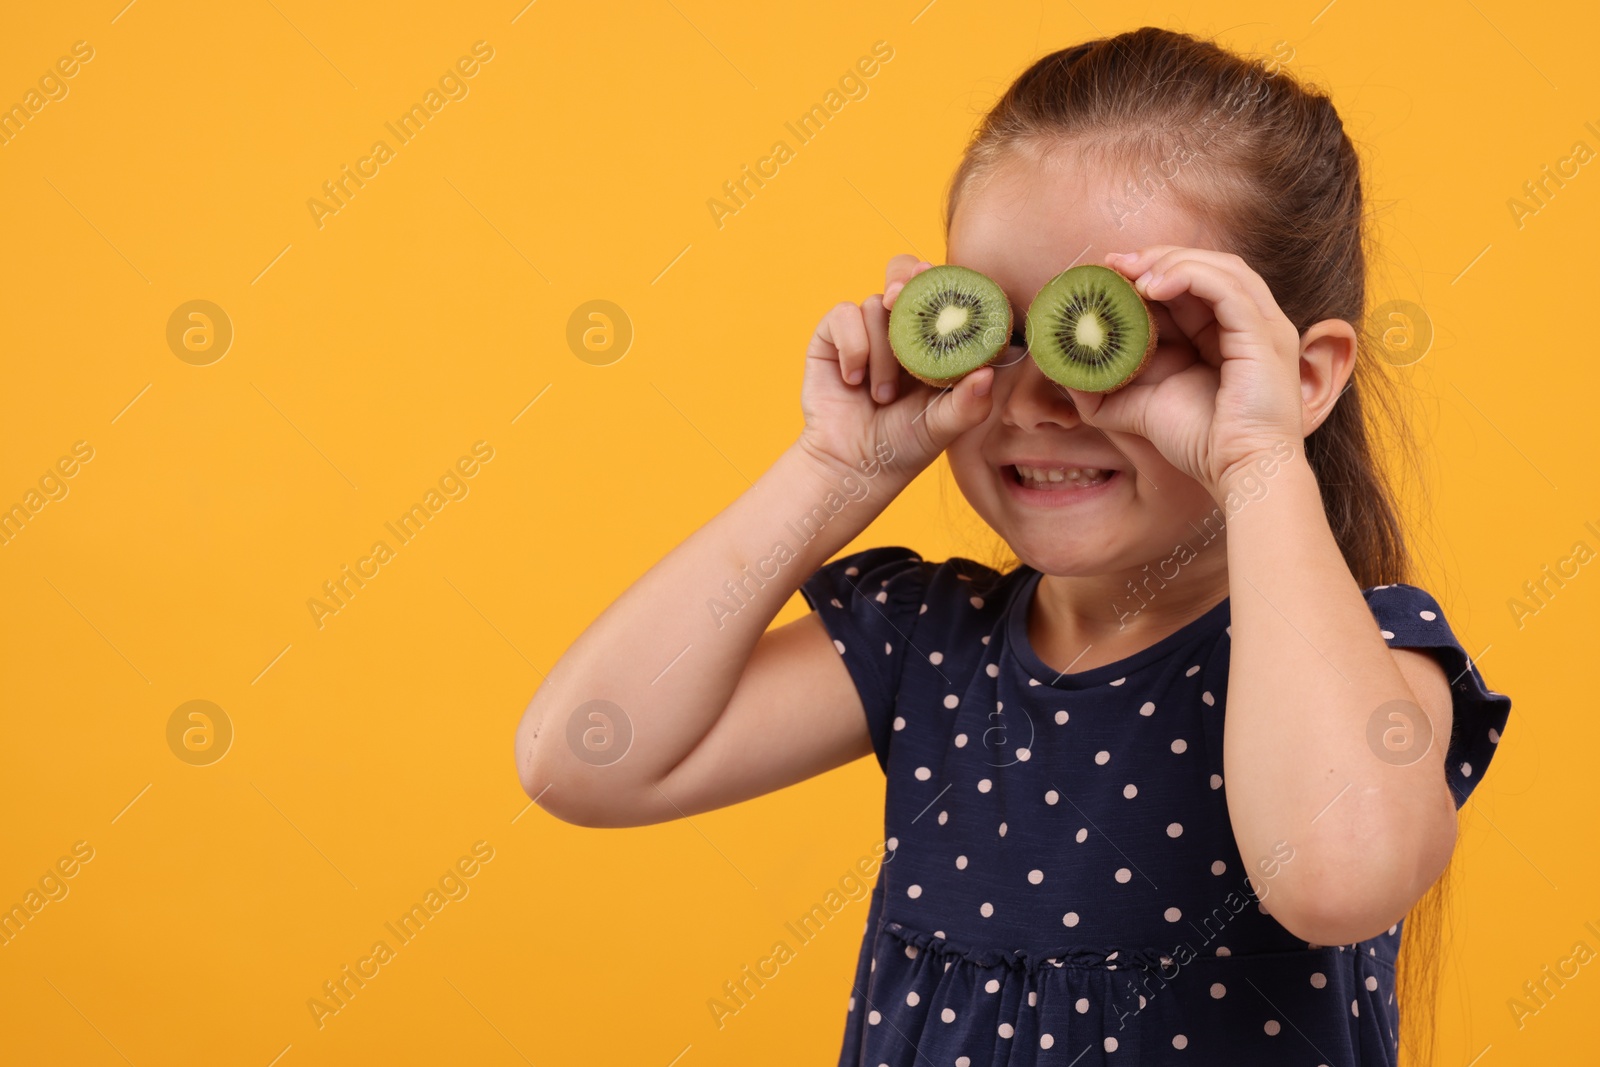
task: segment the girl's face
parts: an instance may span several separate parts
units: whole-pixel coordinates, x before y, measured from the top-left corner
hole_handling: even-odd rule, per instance
[[[1044,283],[1071,265],[1102,262],[1106,253],[1162,244],[1222,249],[1213,232],[1179,208],[1170,186],[1134,200],[1118,188],[1131,175],[1079,160],[1070,149],[1045,162],[1034,154],[1012,153],[1007,162],[961,193],[949,235],[949,262],[978,270],[996,281],[1010,297],[1014,318],[1013,345],[996,357],[991,415],[947,448],[954,477],[968,501],[1024,563],[1049,575],[1112,576],[1170,556],[1180,542],[1192,541],[1218,505],[1201,485],[1169,464],[1145,437],[1120,432],[1106,433],[1082,423],[1066,391],[1047,378],[1022,346],[1022,328],[1030,302]],[[1152,303],[1159,343],[1135,382],[1153,383],[1200,359],[1162,304]],[[1036,488],[1019,482],[1017,465],[1061,471],[1063,480]],[[1224,560],[1213,560],[1199,569],[1219,573]]]

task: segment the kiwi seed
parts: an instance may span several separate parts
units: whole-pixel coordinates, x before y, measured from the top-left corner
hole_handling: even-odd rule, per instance
[[[900,292],[891,311],[888,333],[891,346],[899,362],[911,376],[929,385],[945,386],[989,362],[1010,342],[1013,322],[1010,302],[1000,285],[978,271],[954,265],[937,265],[913,277]]]
[[[1147,303],[1123,274],[1099,264],[1083,264],[1062,272],[1041,287],[1029,307],[1025,326],[1029,351],[1045,375],[1060,384],[1079,391],[1109,393],[1121,388],[1140,371],[1157,344],[1156,324]]]

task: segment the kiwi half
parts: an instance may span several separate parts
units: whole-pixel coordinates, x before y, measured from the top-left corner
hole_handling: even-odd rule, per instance
[[[1157,327],[1148,306],[1129,280],[1112,268],[1085,263],[1058,274],[1039,290],[1029,307],[1025,326],[1029,351],[1045,375],[1060,384],[1079,391],[1109,393],[1121,388],[1138,373],[1157,344]]]
[[[900,292],[891,311],[888,329],[889,341],[897,359],[910,375],[926,384],[943,387],[991,361],[1011,340],[1013,319],[1010,301],[999,285],[979,271],[953,265],[937,265],[913,277]]]

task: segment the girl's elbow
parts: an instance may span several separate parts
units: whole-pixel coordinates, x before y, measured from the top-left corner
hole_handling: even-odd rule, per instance
[[[606,811],[597,809],[587,792],[557,782],[545,769],[538,757],[538,749],[524,738],[524,731],[518,730],[517,760],[520,785],[532,804],[536,804],[544,813],[571,825],[586,827],[597,827],[616,825],[611,814]]]
[[[534,784],[538,779],[536,742],[538,737],[539,725],[534,716],[534,707],[530,704],[519,721],[514,738],[514,753],[519,779],[523,789],[529,793],[530,798],[536,798],[534,794]]]
[[[1292,905],[1280,900],[1277,907],[1268,906],[1273,918],[1294,936],[1314,945],[1348,945],[1369,939],[1383,933],[1404,917],[1406,908],[1395,911],[1393,905],[1362,901],[1303,903]]]
[[[536,802],[547,812],[568,822],[575,821],[555,808],[560,807],[559,799],[551,796],[555,786],[555,779],[541,746],[548,743],[549,738],[541,738],[544,724],[544,714],[536,699],[525,709],[517,728],[514,741],[515,760],[521,787],[530,799]]]
[[[562,744],[565,738],[543,737],[541,710],[530,704],[516,731],[515,756],[520,784],[525,794],[547,814],[567,824],[588,828],[618,828],[644,825],[663,818],[655,813],[644,812],[638,804],[631,801],[631,792],[618,783],[603,787],[588,775],[559,772],[564,765],[571,771],[572,760],[546,751],[549,743]]]
[[[1381,934],[1400,922],[1440,876],[1452,856],[1457,833],[1453,805],[1447,818],[1443,814],[1436,825],[1418,829],[1386,847],[1370,840],[1364,853],[1313,872],[1309,865],[1298,873],[1308,876],[1281,886],[1286,892],[1273,891],[1267,905],[1274,918],[1289,932],[1315,945],[1350,945]],[[1375,857],[1394,856],[1397,861],[1387,864],[1375,861]]]

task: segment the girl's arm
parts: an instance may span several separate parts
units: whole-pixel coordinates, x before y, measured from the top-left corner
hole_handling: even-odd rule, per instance
[[[859,534],[955,437],[988,416],[993,369],[982,368],[941,392],[903,373],[887,341],[888,312],[905,281],[927,266],[904,254],[890,261],[885,295],[836,305],[821,322],[808,347],[801,398],[806,429],[753,486],[664,558],[602,613],[560,659],[527,706],[516,735],[516,756],[523,788],[548,811],[566,821],[593,826],[641,825],[679,818],[740,801],[796,782],[872,751],[864,708],[851,676],[814,612],[769,634],[767,627],[804,581]],[[590,748],[585,738],[610,743]]]
[[[1238,254],[1158,244],[1107,258],[1147,299],[1163,303],[1199,357],[1175,373],[1134,382],[1110,395],[1069,392],[1086,423],[1142,437],[1225,505],[1231,609],[1231,656],[1223,755],[1228,811],[1238,847],[1258,895],[1281,926],[1315,944],[1349,944],[1377,934],[1403,917],[1443,870],[1453,850],[1457,818],[1443,763],[1453,723],[1452,698],[1440,664],[1424,653],[1388,647],[1330,529],[1313,472],[1304,459],[1304,440],[1338,403],[1355,361],[1355,330],[1341,319],[1325,319],[1299,331],[1280,310],[1266,282]],[[1369,745],[1369,728],[1380,735],[1411,722],[1419,749],[1429,736],[1432,745],[1408,765]]]
[[[814,612],[768,634],[767,627],[805,579],[859,534],[908,481],[891,461],[870,476],[854,471],[856,500],[850,500],[846,472],[828,470],[797,444],[783,453],[752,487],[649,570],[580,635],[536,692],[517,731],[516,750],[523,787],[545,810],[567,821],[590,826],[643,825],[696,814],[770,791],[871,752],[864,711],[852,679]],[[628,746],[623,754],[590,751],[572,740],[568,724],[579,713],[580,728],[601,731],[593,740]],[[608,700],[622,710],[609,721],[585,718],[577,709],[593,700]],[[802,544],[789,527],[811,521],[814,507],[827,522],[811,540]],[[784,563],[768,562],[778,541],[795,551]],[[834,515],[824,504],[830,497],[849,501]],[[739,588],[740,601],[730,596],[724,582]]]
[[[1249,495],[1234,481],[1225,491],[1244,504],[1226,521],[1232,634],[1223,760],[1228,802],[1237,845],[1268,908],[1281,925],[1314,944],[1349,944],[1374,936],[1398,921],[1442,872],[1454,848],[1457,820],[1443,767],[1452,721],[1451,694],[1441,665],[1426,653],[1387,646],[1330,530],[1314,475],[1297,446],[1287,460],[1256,470]],[[1431,748],[1411,762],[1384,759],[1368,742],[1375,718],[1382,730],[1410,728],[1415,744],[1431,736]],[[1281,840],[1293,858],[1277,867],[1257,868]]]

